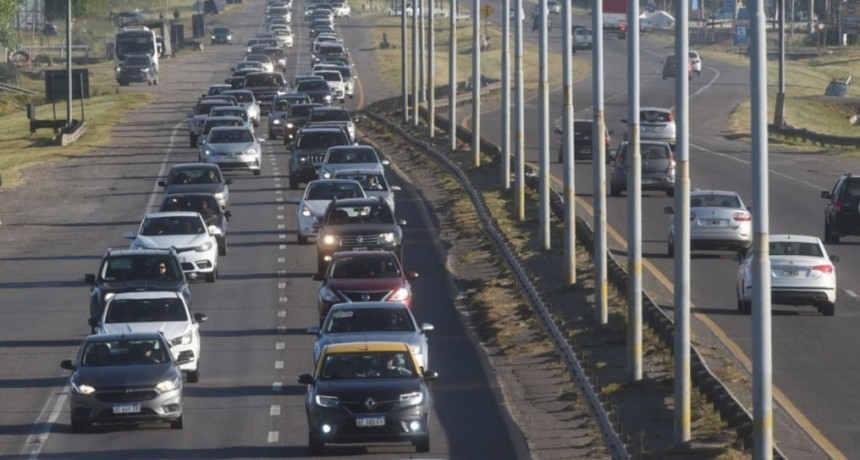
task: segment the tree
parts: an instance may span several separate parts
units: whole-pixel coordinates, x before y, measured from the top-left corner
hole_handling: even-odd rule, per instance
[[[9,48],[13,48],[17,47],[19,40],[18,36],[15,31],[15,22],[19,0],[0,0],[0,43]]]

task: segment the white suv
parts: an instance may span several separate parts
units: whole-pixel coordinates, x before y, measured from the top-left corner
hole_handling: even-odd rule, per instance
[[[162,332],[170,346],[170,350],[175,360],[183,362],[179,367],[187,376],[187,380],[193,383],[199,381],[200,371],[199,365],[201,348],[199,325],[207,320],[206,314],[197,313],[192,316],[184,298],[180,293],[166,291],[121,292],[114,296],[105,307],[101,317],[90,318],[90,325],[100,334],[116,334],[146,332]]]

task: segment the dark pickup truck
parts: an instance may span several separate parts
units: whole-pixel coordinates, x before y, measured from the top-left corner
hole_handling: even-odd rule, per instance
[[[282,74],[278,72],[254,72],[245,76],[241,88],[251,90],[261,109],[261,115],[268,115],[275,97],[280,94],[286,92],[286,82]]]
[[[299,183],[306,183],[318,178],[318,170],[329,147],[344,145],[350,145],[349,136],[345,128],[337,127],[319,127],[317,128],[304,128],[299,131],[291,151],[289,185],[290,189],[298,189]]]

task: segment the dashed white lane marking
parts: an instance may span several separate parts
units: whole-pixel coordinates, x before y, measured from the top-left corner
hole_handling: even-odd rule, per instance
[[[281,205],[282,206],[277,206],[277,211],[283,211],[285,207]]]
[[[276,202],[277,202],[281,203],[284,202],[284,198],[280,197],[278,197],[277,199],[276,197]]]
[[[267,442],[270,443],[277,443],[279,440],[279,432],[275,431],[272,431],[268,432]]]
[[[858,296],[853,290],[847,289],[845,291],[849,296],[853,298],[857,298]]]
[[[286,283],[282,282],[280,283],[278,283],[278,289],[281,290],[286,288]]]
[[[285,250],[287,249],[287,245],[286,245],[280,244],[282,245],[279,245],[278,249],[281,250]]]
[[[282,190],[278,189],[279,190],[275,190],[276,195],[277,194],[281,194],[283,193]]]
[[[281,414],[281,406],[279,405],[272,405],[270,408],[270,416],[280,416]]]
[[[281,264],[286,262],[286,258],[284,257],[279,257],[277,260],[277,262]]]
[[[284,361],[278,360],[279,361],[275,361],[274,366],[275,369],[283,369],[284,367]]]
[[[287,272],[285,271],[287,270],[277,270],[277,272],[276,272],[279,277],[281,276],[285,276]]]
[[[277,342],[275,345],[275,349],[278,350],[285,350],[285,342]]]
[[[287,239],[287,235],[283,233],[281,233],[278,237],[279,240],[283,240]]]
[[[278,230],[282,230],[286,229],[286,225],[284,224],[278,224]]]
[[[283,318],[286,317],[286,311],[284,310],[279,310],[277,314],[277,315],[279,318]]]
[[[284,215],[278,214],[280,215],[276,215],[276,219],[278,220],[282,220],[284,219]]]
[[[21,455],[27,455],[29,460],[33,460],[37,459],[49,436],[51,427],[55,422],[64,406],[70,390],[68,385],[56,394],[57,398],[48,414],[48,408],[51,407],[52,399],[47,400],[38,418],[33,430],[26,440]],[[44,423],[37,422],[44,420]],[[47,414],[47,418],[43,418]]]
[[[279,298],[279,303],[286,303],[288,299],[286,296],[283,296]]]
[[[282,390],[283,384],[282,382],[274,382],[272,385],[272,391],[275,392],[279,392]]]

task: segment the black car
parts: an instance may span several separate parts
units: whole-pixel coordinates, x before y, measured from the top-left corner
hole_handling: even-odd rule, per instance
[[[350,145],[349,135],[346,129],[338,127],[320,127],[318,128],[306,128],[299,131],[291,149],[289,187],[294,190],[298,188],[300,183],[305,183],[318,178],[318,170],[325,156],[326,151],[331,147],[345,145]]]
[[[260,106],[262,116],[268,115],[268,112],[275,97],[285,91],[286,87],[286,82],[281,72],[255,72],[246,75],[244,80],[241,84],[241,88],[247,89],[252,91]]]
[[[324,79],[309,79],[298,82],[295,92],[307,94],[314,102],[327,105],[331,104],[334,98],[330,87]]]
[[[273,140],[280,136],[284,137],[284,127],[286,123],[291,106],[303,103],[311,103],[310,99],[306,94],[294,93],[289,93],[276,96],[272,103],[268,117],[268,139]]]
[[[407,225],[405,220],[397,221],[383,197],[370,197],[334,200],[330,203],[321,221],[317,241],[318,273],[324,273],[333,254],[339,251],[368,250],[383,250],[395,253],[402,264],[403,256],[402,226]]]
[[[120,86],[127,86],[133,82],[146,83],[151,86],[158,84],[158,67],[149,55],[130,55],[122,62],[121,62],[116,70],[116,77],[117,81]]]
[[[300,103],[291,105],[286,113],[282,116],[281,125],[281,133],[284,139],[284,144],[289,145],[295,140],[299,130],[303,127],[315,107],[323,107],[322,104],[310,102]],[[302,93],[296,93],[307,97],[307,95]]]
[[[108,300],[118,293],[137,291],[168,291],[181,293],[189,305],[191,301],[191,293],[176,252],[172,249],[108,249],[103,255],[97,273],[84,275],[85,282],[91,286],[90,299],[90,317],[100,317]],[[166,266],[166,276],[161,273],[158,267],[162,264]]]
[[[589,158],[593,157],[592,133],[593,127],[593,120],[574,120],[574,158]],[[610,154],[611,146],[612,142],[611,137],[612,132],[604,127],[605,131],[604,133],[605,149],[606,155]],[[559,163],[563,163],[564,149],[563,140],[559,145],[557,158]],[[564,134],[560,128],[555,131],[559,134]]]
[[[229,184],[232,184],[232,179],[224,178],[218,165],[202,163],[188,163],[173,165],[168,172],[167,179],[159,181],[158,185],[165,188],[165,195],[170,195],[178,193],[206,193],[214,195],[222,209],[226,210],[229,203]]]
[[[359,342],[327,345],[323,350],[315,368],[314,374],[302,374],[297,382],[308,386],[305,400],[308,425],[308,444],[311,455],[323,455],[326,443],[411,442],[420,454],[430,451],[429,412],[431,404],[427,383],[439,376],[432,370],[422,370],[407,344],[396,342]]]
[[[194,211],[199,213],[203,217],[205,224],[211,228],[212,226],[217,227],[221,232],[217,234],[219,256],[227,256],[227,240],[228,222],[232,214],[230,210],[222,210],[217,200],[214,195],[206,193],[178,193],[165,196],[159,209],[159,212],[181,211]]]
[[[821,197],[828,200],[824,212],[824,244],[838,244],[842,236],[849,236],[860,235],[860,186],[860,176],[847,173],[839,178],[831,191],[821,191]]]
[[[232,44],[232,34],[229,28],[225,27],[216,27],[213,31],[211,37],[211,45],[220,44]]]

